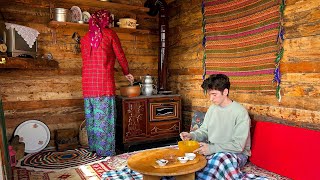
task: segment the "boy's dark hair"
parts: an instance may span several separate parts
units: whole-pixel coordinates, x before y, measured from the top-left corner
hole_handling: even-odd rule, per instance
[[[224,89],[230,89],[230,82],[228,76],[227,76],[223,74],[212,74],[214,75],[210,75],[207,79],[206,78],[203,82],[201,86],[204,89],[205,93],[209,90],[217,90],[223,93]]]

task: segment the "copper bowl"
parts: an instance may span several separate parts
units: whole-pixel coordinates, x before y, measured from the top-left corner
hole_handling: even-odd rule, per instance
[[[140,87],[139,85],[135,85],[133,86],[126,86],[120,87],[120,92],[121,96],[126,97],[135,97],[140,95],[141,91]]]

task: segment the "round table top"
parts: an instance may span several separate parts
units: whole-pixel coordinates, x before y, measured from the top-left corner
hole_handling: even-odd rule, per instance
[[[143,151],[139,153],[133,155],[129,158],[127,163],[129,168],[142,174],[156,176],[172,176],[183,175],[195,172],[205,167],[207,161],[203,155],[197,154],[195,159],[186,163],[180,163],[177,159],[177,157],[185,155],[177,149],[169,148],[163,148],[161,149],[155,149]],[[157,165],[156,160],[159,159],[166,159],[170,162],[165,166],[161,167]]]

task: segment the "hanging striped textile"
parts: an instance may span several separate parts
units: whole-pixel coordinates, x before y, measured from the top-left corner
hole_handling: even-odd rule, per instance
[[[203,0],[203,26],[204,36],[203,43],[205,51],[204,56],[204,76],[214,74],[220,73],[228,75],[232,84],[231,88],[238,91],[255,92],[262,92],[271,91],[275,92],[279,101],[281,101],[280,90],[280,86],[281,78],[279,70],[279,64],[282,57],[283,51],[282,45],[283,41],[283,32],[282,19],[284,7],[284,0]]]

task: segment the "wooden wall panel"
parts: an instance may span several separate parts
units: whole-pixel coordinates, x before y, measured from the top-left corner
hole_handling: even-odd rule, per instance
[[[39,57],[51,53],[55,60],[59,62],[59,69],[51,70],[29,70],[7,69],[0,69],[0,90],[5,112],[5,116],[7,127],[7,136],[10,138],[16,127],[21,123],[27,120],[32,119],[40,120],[47,124],[51,132],[51,140],[54,136],[55,129],[72,128],[79,129],[79,125],[84,119],[83,101],[81,83],[81,71],[82,63],[81,54],[75,54],[74,51],[75,42],[72,38],[73,33],[77,31],[81,37],[88,31],[88,27],[76,27],[70,26],[54,28],[47,27],[50,20],[50,8],[49,0],[42,1],[28,0],[14,0],[0,6],[0,11],[2,12],[4,19],[0,18],[0,22],[9,22],[27,26],[35,29],[40,32],[38,39],[38,53]],[[158,27],[158,17],[151,17],[146,14],[138,14],[128,13],[125,9],[121,10],[108,9],[114,13],[117,19],[121,16],[137,17],[140,26],[137,28],[144,28],[152,32],[144,35],[124,33],[118,33],[122,46],[128,60],[131,73],[139,80],[142,75],[150,74],[157,77],[158,45],[158,36],[156,32]],[[115,92],[119,94],[119,87],[128,84],[118,63],[116,63],[115,69],[117,91]],[[144,0],[115,0],[112,2],[141,6],[144,4]],[[91,8],[89,5],[82,10],[96,11],[99,8]],[[49,142],[52,146],[53,141]]]
[[[251,115],[273,118],[282,123],[292,123],[303,127],[307,127],[315,129],[320,129],[319,103],[320,97],[320,68],[320,55],[320,20],[320,1],[316,0],[305,1],[301,0],[286,0],[287,5],[284,13],[285,39],[284,45],[285,53],[280,65],[280,69],[282,74],[282,82],[281,87],[282,101],[278,102],[273,92],[265,93],[253,93],[239,92],[231,90],[230,97],[235,100],[245,105]],[[185,129],[189,129],[190,121],[195,110],[206,111],[211,104],[203,92],[201,88],[203,70],[202,65],[203,56],[202,39],[202,27],[201,0],[177,0],[170,4],[170,35],[169,40],[170,44],[169,59],[169,85],[172,90],[182,95],[183,115]]]
[[[287,5],[285,12],[285,20],[284,18],[286,29],[286,36],[285,34],[286,39],[298,38],[319,35],[320,33],[320,27],[319,20],[320,16],[319,11],[320,1],[314,0],[309,1],[297,0],[288,0],[286,1]]]
[[[74,32],[78,32],[82,37],[87,30],[86,28],[63,28],[53,29],[48,27],[49,17],[49,1],[21,0],[9,1],[5,6],[0,7],[6,21],[28,26],[36,29],[41,33],[38,39],[40,55],[51,52],[60,65],[59,69],[47,71],[15,70],[0,69],[0,90],[4,103],[7,128],[7,136],[10,137],[17,125],[29,119],[38,119],[44,121],[49,127],[52,134],[56,129],[67,128],[78,128],[84,117],[83,112],[83,104],[81,88],[81,56],[73,53],[74,43],[71,37]],[[287,0],[284,21],[286,31],[284,47],[285,51],[280,65],[282,74],[282,101],[278,102],[273,93],[251,93],[231,91],[231,98],[245,105],[252,115],[274,118],[283,123],[293,123],[303,127],[308,127],[320,130],[319,109],[320,105],[319,66],[320,38],[319,25],[320,9],[318,0],[303,1],[299,0]],[[206,111],[210,104],[207,96],[203,94],[201,87],[203,70],[202,63],[203,56],[202,39],[202,19],[201,6],[202,0],[168,0],[170,17],[169,26],[169,66],[168,89],[180,94],[182,98],[184,126],[187,130],[194,110]],[[151,35],[133,35],[122,33],[118,34],[130,65],[131,72],[137,79],[147,74],[157,77],[158,46],[157,25],[157,18],[137,14],[137,18],[141,23],[141,27],[153,30]],[[115,69],[116,73],[117,87],[128,84],[117,63]],[[113,0],[117,2],[143,6],[144,0],[127,1],[123,0]],[[116,9],[115,13],[118,17],[126,13]],[[25,9],[26,4],[31,8]],[[91,11],[96,8],[87,8]]]
[[[202,82],[202,76],[203,72],[202,65],[203,50],[202,45],[202,25],[201,0],[183,1],[178,0],[170,3],[169,20],[169,70],[169,81],[168,79],[169,89],[176,93],[181,94],[182,98],[183,122],[184,129],[188,129],[190,122],[193,109],[202,109],[202,107],[208,107],[210,102],[207,101],[200,86]]]

